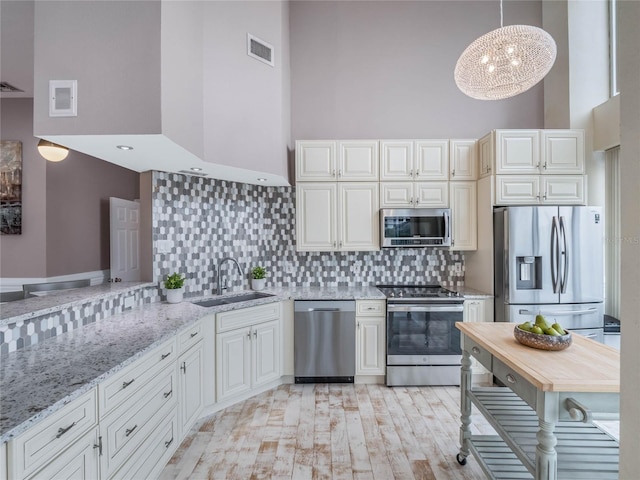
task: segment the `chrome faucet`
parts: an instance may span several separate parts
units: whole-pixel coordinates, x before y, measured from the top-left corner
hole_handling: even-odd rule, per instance
[[[243,271],[238,262],[235,258],[231,257],[226,257],[219,261],[217,268],[217,294],[220,295],[227,289],[226,282],[226,278],[224,284],[224,288],[223,285],[221,275],[221,266],[227,261],[234,262],[241,276],[244,275]]]

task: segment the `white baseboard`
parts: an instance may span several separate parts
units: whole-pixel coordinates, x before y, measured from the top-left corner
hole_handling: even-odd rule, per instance
[[[103,270],[65,275],[42,278],[35,277],[15,278],[0,278],[0,292],[21,291],[24,284],[48,283],[53,282],[69,281],[89,279],[92,286],[104,283],[110,276],[110,271],[109,269]]]

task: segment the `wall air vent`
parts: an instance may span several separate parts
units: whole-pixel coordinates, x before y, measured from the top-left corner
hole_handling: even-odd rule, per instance
[[[248,33],[247,36],[247,53],[249,56],[254,58],[273,67],[274,65],[274,49],[272,45]]]
[[[22,92],[24,91],[6,82],[0,82],[0,93],[9,93],[18,92]]]
[[[197,172],[190,170],[181,170],[177,172],[180,173],[194,176],[205,177],[209,175],[206,173],[201,172]]]

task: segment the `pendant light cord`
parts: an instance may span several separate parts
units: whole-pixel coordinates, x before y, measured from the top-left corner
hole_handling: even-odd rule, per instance
[[[502,29],[503,25],[503,0],[500,0],[500,26]]]

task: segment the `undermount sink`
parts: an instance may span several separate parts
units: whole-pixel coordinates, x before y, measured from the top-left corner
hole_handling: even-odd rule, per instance
[[[237,303],[260,299],[275,296],[267,293],[254,292],[245,294],[239,295],[223,298],[217,298],[204,300],[193,302],[196,305],[204,307],[209,307],[232,304]]]

